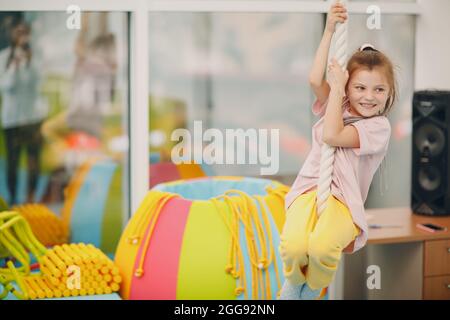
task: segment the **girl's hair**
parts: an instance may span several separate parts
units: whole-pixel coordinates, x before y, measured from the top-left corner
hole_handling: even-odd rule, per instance
[[[31,28],[29,24],[22,20],[21,20],[16,23],[12,29],[10,40],[10,44],[11,48],[10,54],[7,60],[7,64],[6,66],[8,69],[13,60],[14,56],[14,51],[18,45],[18,41],[20,37],[24,35],[28,35],[29,36],[31,32]],[[28,54],[27,57],[27,66],[29,66],[31,58],[31,50],[28,44],[26,49]]]
[[[357,69],[363,68],[367,69],[371,71],[376,68],[380,68],[384,73],[385,77],[386,76],[389,87],[389,96],[384,109],[381,115],[387,115],[391,109],[398,96],[397,89],[397,84],[395,78],[393,65],[389,58],[381,52],[377,50],[371,45],[364,45],[357,51],[353,54],[347,64],[347,68],[349,75],[350,79],[352,75]]]

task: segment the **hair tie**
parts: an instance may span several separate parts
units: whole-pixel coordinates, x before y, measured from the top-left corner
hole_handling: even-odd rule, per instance
[[[360,48],[359,51],[379,51],[377,50],[376,50],[374,46],[368,43],[365,43],[367,44],[363,44]]]

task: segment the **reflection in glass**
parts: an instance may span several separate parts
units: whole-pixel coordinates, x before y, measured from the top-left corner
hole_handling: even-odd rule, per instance
[[[324,14],[244,13],[150,13],[150,49],[150,115],[157,114],[150,122],[150,145],[151,157],[155,162],[162,157],[164,162],[170,160],[169,153],[175,142],[170,140],[170,133],[181,126],[187,128],[193,134],[194,121],[201,120],[204,128],[216,128],[220,130],[241,128],[246,129],[280,129],[280,162],[278,178],[289,185],[297,174],[310,148],[310,130],[315,120],[310,111],[313,97],[307,80],[313,57],[322,35]],[[367,28],[367,14],[352,14],[349,23],[349,53],[368,41],[387,54],[393,61],[397,68],[399,99],[389,117],[392,125],[392,135],[389,153],[375,179],[367,202],[368,206],[409,205],[409,195],[404,192],[404,184],[408,185],[410,169],[396,154],[410,154],[411,100],[413,90],[414,58],[414,17],[407,15],[383,15],[380,30]],[[260,176],[259,165],[239,165],[217,164],[212,166],[216,175]],[[163,131],[158,123],[164,117],[173,119],[162,121],[168,123]],[[258,145],[246,147],[256,153]],[[159,110],[164,110],[165,115],[161,116]],[[222,153],[231,151],[224,147]]]
[[[368,207],[410,206],[410,191],[405,192],[405,186],[410,185],[411,177],[411,161],[408,160],[411,155],[411,136],[412,100],[414,85],[415,17],[407,15],[391,15],[382,15],[381,29],[370,30],[366,27],[367,15],[351,15],[349,22],[349,50],[354,51],[363,43],[370,43],[383,52],[390,58],[394,65],[397,78],[399,95],[397,101],[388,117],[390,121],[392,130],[388,153],[380,168],[374,178],[366,205]]]
[[[0,132],[0,194],[10,205],[41,201],[71,224],[71,242],[91,242],[108,252],[113,252],[122,228],[123,218],[128,217],[128,173],[127,169],[128,141],[128,15],[124,13],[92,12],[82,12],[80,30],[70,30],[66,25],[67,14],[63,12],[21,12],[17,13],[3,13],[0,17],[0,43],[1,47],[0,59],[2,99],[2,126]],[[17,42],[21,50],[12,50]]]
[[[0,89],[2,100],[2,112],[1,123],[3,130],[6,149],[7,184],[12,204],[17,201],[17,183],[20,151],[24,148],[26,152],[26,168],[28,175],[26,192],[28,201],[32,200],[37,186],[37,179],[40,174],[40,160],[42,145],[42,139],[40,128],[44,119],[47,115],[47,109],[40,103],[38,91],[40,84],[40,75],[30,42],[31,28],[29,24],[22,20],[14,21],[11,16],[8,29],[9,37],[9,43],[0,53]]]
[[[154,101],[166,101],[166,106],[177,101],[185,116],[184,124],[193,135],[194,121],[202,121],[203,131],[213,127],[225,134],[225,129],[280,129],[279,175],[295,175],[310,149],[311,113],[312,97],[307,81],[308,70],[323,29],[323,23],[321,14],[229,13],[150,13],[150,114],[154,114],[160,107]],[[211,166],[217,175],[236,175],[255,176],[260,175],[261,162],[257,165],[217,164]],[[177,128],[176,122],[172,121],[172,129],[166,129],[159,141],[170,141],[170,132]],[[154,140],[150,139],[150,152],[161,152]],[[158,120],[150,123],[150,138],[158,129],[154,125]],[[247,150],[257,153],[258,145],[248,144]],[[230,151],[224,146],[223,154]]]

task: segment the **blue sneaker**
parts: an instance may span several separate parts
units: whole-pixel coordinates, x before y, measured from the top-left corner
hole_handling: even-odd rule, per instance
[[[301,292],[304,285],[305,284],[299,285],[292,285],[289,281],[285,280],[285,281],[279,295],[278,300],[301,300]]]
[[[305,284],[302,288],[300,294],[300,299],[303,300],[316,300],[320,297],[322,290],[322,288],[316,289],[318,290],[312,290],[305,282]]]

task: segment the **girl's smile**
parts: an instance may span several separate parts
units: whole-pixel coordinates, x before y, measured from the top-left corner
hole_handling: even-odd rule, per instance
[[[356,70],[348,82],[347,89],[347,94],[350,104],[350,112],[355,115],[365,117],[371,117],[377,115],[382,114],[385,108],[389,95],[389,87],[385,75],[376,68],[372,70],[362,69]]]

